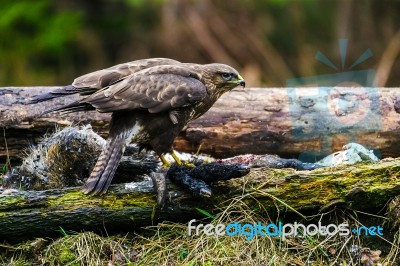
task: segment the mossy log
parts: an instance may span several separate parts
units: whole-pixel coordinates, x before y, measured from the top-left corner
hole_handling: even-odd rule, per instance
[[[67,231],[71,230],[78,231],[91,229],[111,231],[116,230],[136,230],[141,226],[151,225],[161,221],[187,221],[194,218],[199,218],[200,213],[195,208],[199,208],[215,213],[231,204],[236,197],[257,209],[261,206],[271,215],[277,211],[307,214],[314,214],[338,206],[345,208],[376,213],[383,210],[389,200],[400,193],[400,158],[378,163],[347,165],[310,171],[296,171],[292,169],[270,169],[264,168],[252,169],[246,177],[216,183],[212,186],[213,194],[212,198],[202,199],[194,198],[186,192],[172,184],[168,185],[169,193],[168,202],[163,210],[156,209],[156,195],[151,181],[112,185],[108,193],[101,197],[87,196],[80,192],[79,188],[69,188],[61,190],[32,191],[18,192],[0,196],[0,239],[13,240],[59,233],[60,227]]]
[[[189,124],[176,140],[174,144],[176,150],[190,152],[200,151],[218,157],[227,157],[245,153],[260,154],[276,154],[282,157],[293,158],[306,151],[311,151],[311,156],[320,157],[341,149],[343,145],[349,142],[356,142],[369,148],[379,150],[383,157],[400,157],[400,132],[399,128],[400,118],[400,89],[394,88],[306,87],[308,88],[263,88],[237,89],[222,96],[217,102],[205,115]],[[91,123],[95,131],[100,133],[103,137],[107,135],[109,115],[95,112],[82,112],[70,114],[53,113],[42,117],[38,115],[44,111],[77,100],[75,96],[27,106],[26,102],[35,95],[53,90],[57,87],[36,87],[24,88],[6,87],[0,89],[0,126],[5,130],[0,136],[0,160],[8,156],[15,158],[20,156],[24,148],[31,144],[37,143],[44,133],[51,131],[55,125],[64,125],[78,122]]]

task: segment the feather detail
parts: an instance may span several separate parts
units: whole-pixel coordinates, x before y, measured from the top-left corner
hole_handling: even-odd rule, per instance
[[[119,137],[108,142],[105,149],[101,154],[90,176],[87,180],[82,189],[82,191],[86,194],[90,193],[95,194],[101,194],[105,193],[110,185],[114,175],[122,156],[125,149],[125,140]]]
[[[68,95],[75,94],[80,92],[80,90],[76,89],[74,86],[70,85],[69,85],[51,92],[35,96],[27,103],[30,104],[34,104],[50,100],[55,98],[62,97]]]
[[[169,117],[171,120],[173,124],[178,124],[179,120],[178,122],[177,113],[176,111],[170,111],[169,113]]]
[[[126,116],[123,114],[118,113],[113,115],[110,125],[110,134],[105,147],[100,155],[92,172],[81,190],[86,194],[104,194],[108,189],[127,145],[131,140],[132,136],[137,134],[140,130],[141,127],[137,124],[135,124],[135,117],[130,116]]]

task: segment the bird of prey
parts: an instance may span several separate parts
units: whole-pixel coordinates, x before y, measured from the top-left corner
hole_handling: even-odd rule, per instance
[[[245,81],[234,68],[224,64],[202,64],[182,63],[171,59],[161,58],[153,58],[134,61],[118,65],[81,76],[75,79],[72,85],[66,86],[55,91],[34,97],[30,103],[37,103],[77,93],[81,96],[79,100],[59,108],[46,111],[45,113],[56,111],[65,111],[69,112],[94,110],[112,114],[107,142],[82,190],[86,194],[101,194],[106,192],[111,182],[126,146],[131,142],[136,143],[142,149],[152,149],[158,154],[164,165],[168,167],[168,161],[164,158],[165,153],[170,153],[178,165],[182,163],[172,149],[173,142],[179,133],[188,123],[204,114],[217,100],[224,93],[238,86],[245,86]]]

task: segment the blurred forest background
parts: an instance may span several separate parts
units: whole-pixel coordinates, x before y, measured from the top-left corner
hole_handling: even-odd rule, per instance
[[[70,0],[20,0],[16,1],[0,0],[0,86],[66,85],[71,83],[74,78],[88,72],[125,62],[148,57],[168,57],[187,62],[207,63],[214,62],[228,63],[241,71],[249,87],[262,86],[285,86],[286,80],[291,78],[348,71],[350,66],[366,49],[371,49],[373,56],[351,70],[372,69],[377,71],[378,86],[400,86],[400,62],[399,58],[400,42],[400,1],[348,0],[329,1],[325,0],[234,0],[228,1],[196,0],[94,0],[90,1]],[[348,39],[348,47],[345,67],[341,68],[338,40],[343,38]],[[318,51],[326,55],[339,68],[335,70],[316,60],[315,56]]]

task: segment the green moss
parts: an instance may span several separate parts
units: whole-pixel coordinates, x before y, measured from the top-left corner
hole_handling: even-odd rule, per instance
[[[128,207],[147,207],[156,204],[156,199],[155,195],[146,193],[135,195],[122,195],[122,196],[110,193],[103,196],[90,196],[86,195],[80,191],[67,191],[64,195],[50,199],[48,200],[48,204],[52,207],[56,208],[61,207],[64,209],[72,209],[86,207],[92,207],[95,205],[115,210],[122,209]]]
[[[64,265],[69,264],[69,265],[75,265],[79,266],[79,263],[74,263],[71,262],[73,262],[77,259],[74,252],[73,252],[67,248],[60,250],[60,253],[58,257],[58,261],[60,262],[60,265]],[[73,263],[70,264],[69,263]]]
[[[110,194],[105,196],[103,202],[102,200],[101,206],[115,210],[122,209],[128,207],[148,207],[153,205],[156,204],[156,198],[154,194],[142,193],[144,194],[139,194],[134,196],[130,195],[128,195],[118,196],[114,194]]]
[[[332,203],[345,203],[350,207],[366,209],[365,202],[365,198],[367,193],[369,204],[373,206],[383,206],[388,199],[400,193],[400,159],[395,161],[376,163],[362,163],[354,165],[345,165],[329,168],[318,169],[311,171],[295,171],[292,169],[277,169],[273,170],[265,168],[261,168],[251,172],[246,176],[244,184],[247,192],[256,192],[256,198],[272,205],[276,204],[275,198],[282,199],[283,204],[277,204],[278,208],[286,208],[285,204],[289,205],[295,209],[300,209],[325,208],[320,205],[332,206]],[[357,207],[353,204],[358,203]]]
[[[55,196],[51,198],[48,199],[47,203],[48,203],[50,207],[54,207],[56,208],[60,206],[65,209],[71,209],[94,206],[93,205],[93,198],[91,198],[79,191],[69,191],[64,194],[65,195],[59,196]],[[70,202],[74,202],[71,205]],[[94,201],[99,201],[98,199]],[[79,204],[76,203],[79,202]]]
[[[9,196],[5,197],[0,197],[0,206],[18,206],[25,203],[26,201],[25,197],[21,196]]]
[[[74,235],[67,235],[55,241],[48,246],[42,260],[50,265],[102,265],[109,261],[113,254],[125,255],[130,253],[130,246],[128,242],[124,242],[125,238],[114,240],[111,238],[105,238],[91,232],[87,232]]]
[[[17,259],[11,259],[9,263],[2,264],[2,265],[19,266],[32,266],[32,262],[30,262],[30,261],[23,258],[19,258]],[[0,261],[1,263],[1,259]]]

